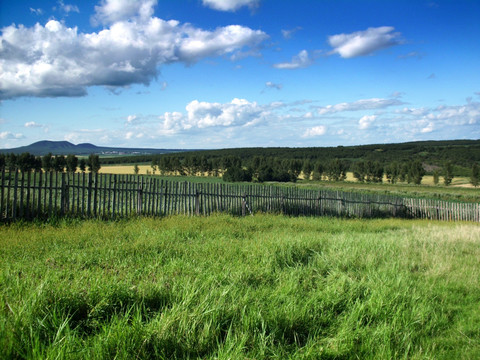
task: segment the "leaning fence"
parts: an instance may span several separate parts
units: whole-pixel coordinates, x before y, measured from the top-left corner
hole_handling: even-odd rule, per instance
[[[68,216],[111,218],[126,217],[134,215],[161,216],[177,214],[194,215],[208,215],[212,213],[227,213],[235,215],[246,215],[259,212],[274,213],[296,216],[339,216],[365,218],[382,217],[420,218],[433,220],[470,221],[480,222],[480,203],[464,203],[427,199],[405,198],[386,195],[364,194],[338,191],[302,189],[298,187],[269,186],[254,184],[195,183],[183,181],[170,181],[157,178],[134,175],[124,175],[81,173],[70,174],[64,173],[23,172],[17,171],[10,172],[3,170],[0,176],[0,217],[1,221]]]

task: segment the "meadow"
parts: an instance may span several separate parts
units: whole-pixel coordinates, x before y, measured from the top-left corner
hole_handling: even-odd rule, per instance
[[[0,294],[3,304],[0,308],[0,359],[58,358],[63,359],[163,359],[180,358],[201,359],[456,359],[480,358],[480,226],[472,223],[451,223],[390,219],[364,220],[329,218],[295,218],[258,214],[242,218],[220,215],[197,217],[134,218],[120,221],[78,220],[52,220],[47,223],[16,223],[0,228]]]

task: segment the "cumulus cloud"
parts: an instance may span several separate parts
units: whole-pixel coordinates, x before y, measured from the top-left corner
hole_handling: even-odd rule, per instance
[[[390,99],[374,98],[369,99],[362,99],[354,102],[346,103],[348,102],[331,105],[326,105],[328,106],[318,108],[318,115],[324,115],[334,113],[349,111],[354,111],[374,109],[379,109],[386,108],[392,106],[402,105],[404,103],[397,99]]]
[[[375,115],[364,115],[359,121],[359,129],[364,130],[369,128],[375,120],[378,117]]]
[[[154,14],[154,7],[157,3],[157,0],[139,0],[135,1],[127,0],[102,0],[99,6],[95,6],[95,14],[92,18],[92,22],[95,24],[112,24],[119,21],[123,21],[132,18],[137,18],[137,20],[147,20]]]
[[[306,130],[302,137],[310,137],[321,136],[325,134],[327,129],[326,128],[325,126],[321,125],[320,126],[316,126],[308,129]]]
[[[39,128],[44,126],[33,121],[30,122],[28,122],[24,124],[24,127],[29,128]]]
[[[13,140],[20,139],[24,138],[24,135],[19,133],[15,134],[8,131],[4,131],[6,132],[0,132],[0,139],[5,140]]]
[[[63,96],[85,96],[89,86],[107,86],[112,88],[123,87],[133,84],[148,84],[157,77],[160,65],[178,62],[190,64],[207,57],[218,56],[235,53],[246,47],[256,47],[268,37],[264,32],[237,25],[231,25],[208,31],[173,20],[166,21],[156,17],[151,17],[152,8],[156,1],[146,0],[135,2],[124,0],[105,0],[97,10],[97,19],[112,24],[99,32],[79,33],[76,27],[71,28],[56,20],[49,20],[45,26],[38,24],[30,28],[13,25],[3,28],[0,38],[0,100],[24,96],[50,97]]]
[[[437,120],[444,121],[451,125],[471,125],[480,123],[480,103],[478,102],[471,101],[464,105],[452,106],[441,106],[437,108],[431,113],[426,117],[429,119],[433,119]]]
[[[164,133],[175,133],[181,130],[199,129],[211,127],[222,127],[245,126],[253,125],[263,120],[268,113],[266,110],[255,102],[250,102],[244,99],[235,99],[228,103],[221,103],[201,102],[197,100],[191,101],[186,107],[186,114],[178,112],[167,112],[159,118],[163,120],[162,129]]]
[[[274,64],[274,67],[278,69],[292,69],[305,68],[313,64],[313,62],[314,62],[312,58],[309,54],[307,50],[302,50],[298,55],[294,56],[290,62],[287,62]]]
[[[244,6],[247,6],[252,9],[258,7],[260,0],[202,0],[203,5],[211,8],[215,10],[233,12]]]
[[[427,121],[426,126],[422,127],[420,131],[422,133],[429,133],[433,131],[434,127],[433,123],[432,122],[428,122]]]
[[[328,39],[329,44],[333,47],[331,54],[337,53],[344,58],[350,58],[368,55],[385,48],[399,44],[401,34],[397,32],[394,32],[394,27],[388,26],[382,26],[384,27],[368,28],[367,30],[355,32],[348,34],[340,34],[329,36]]]

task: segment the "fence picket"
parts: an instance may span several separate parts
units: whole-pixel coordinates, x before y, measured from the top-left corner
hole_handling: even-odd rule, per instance
[[[325,190],[312,190],[295,187],[280,188],[271,185],[200,183],[161,180],[139,176],[84,173],[38,173],[11,171],[3,169],[0,174],[0,219],[34,218],[35,217],[71,214],[102,217],[128,216],[134,213],[155,216],[179,214],[190,215],[210,215],[217,212],[225,212],[238,215],[257,211],[299,216],[320,216],[324,215],[364,217],[385,216],[404,216],[432,220],[465,221],[480,222],[480,205],[429,199],[401,198],[389,195],[374,195]]]

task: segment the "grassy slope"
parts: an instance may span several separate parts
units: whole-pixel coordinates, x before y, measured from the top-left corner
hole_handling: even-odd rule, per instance
[[[276,216],[243,217],[213,216],[206,218],[173,217],[162,219],[141,219],[118,222],[89,221],[48,225],[11,225],[0,230],[0,295],[4,306],[0,307],[0,358],[96,358],[100,359],[165,358],[270,358],[275,359],[298,358],[356,358],[471,359],[480,357],[480,266],[480,228],[475,224],[456,224],[393,220],[348,220],[325,218],[288,218]]]

